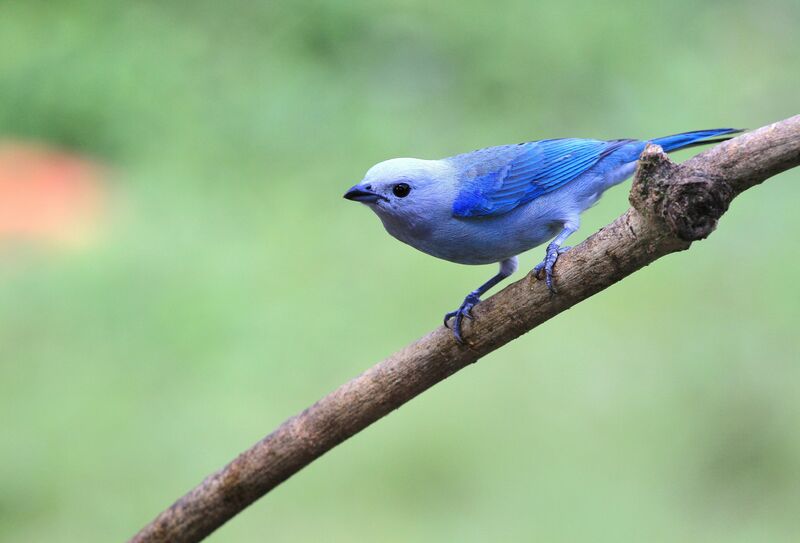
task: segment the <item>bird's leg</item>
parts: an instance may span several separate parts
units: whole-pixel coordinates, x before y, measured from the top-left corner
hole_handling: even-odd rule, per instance
[[[562,243],[572,234],[578,229],[580,223],[576,220],[565,222],[562,230],[546,248],[546,255],[543,261],[536,265],[533,270],[534,275],[538,277],[541,271],[545,270],[545,281],[548,288],[552,293],[557,292],[553,286],[553,268],[557,260],[559,255],[570,249],[572,247],[562,247]]]
[[[458,310],[447,313],[444,318],[444,325],[449,328],[448,321],[451,317],[455,317],[453,327],[453,331],[456,341],[463,344],[463,339],[461,333],[461,325],[464,318],[472,319],[471,310],[480,301],[480,297],[486,292],[501,281],[516,272],[518,261],[516,256],[503,260],[500,264],[499,272],[479,287],[467,295],[463,302]]]

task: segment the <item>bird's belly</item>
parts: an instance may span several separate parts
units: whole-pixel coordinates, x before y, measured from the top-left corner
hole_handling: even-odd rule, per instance
[[[433,230],[426,238],[400,239],[423,252],[442,259],[462,264],[474,265],[495,263],[519,254],[539,245],[554,237],[562,226],[561,221],[526,221],[521,217],[516,219],[510,215],[483,219],[455,219]]]

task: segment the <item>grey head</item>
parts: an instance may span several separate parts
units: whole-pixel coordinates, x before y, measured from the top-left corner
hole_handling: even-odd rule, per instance
[[[377,214],[390,234],[404,242],[415,245],[414,240],[426,236],[437,220],[445,219],[451,216],[453,203],[457,189],[455,168],[446,160],[426,160],[411,158],[396,158],[379,163],[369,169],[361,183],[352,187],[345,193],[344,198],[365,204]]]

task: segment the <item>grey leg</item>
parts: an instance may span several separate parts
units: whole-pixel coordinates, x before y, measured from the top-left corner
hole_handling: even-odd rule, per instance
[[[565,222],[562,230],[547,247],[546,251],[546,255],[543,261],[536,265],[533,271],[537,277],[544,268],[545,274],[545,281],[548,288],[551,292],[555,293],[556,291],[553,286],[553,269],[559,255],[570,249],[572,247],[562,247],[562,243],[579,228],[579,222],[576,220]]]
[[[463,339],[461,333],[461,325],[464,318],[472,319],[471,310],[479,302],[482,295],[501,281],[511,275],[516,271],[518,263],[517,256],[501,261],[498,273],[476,289],[467,295],[463,302],[458,310],[447,313],[444,318],[444,324],[448,327],[448,321],[451,317],[455,317],[453,328],[454,337],[459,343],[463,343]]]

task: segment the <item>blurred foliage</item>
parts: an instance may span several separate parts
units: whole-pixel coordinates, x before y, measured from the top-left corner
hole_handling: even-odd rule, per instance
[[[135,2],[11,0],[0,6],[0,137],[59,145],[106,163],[113,171],[113,202],[97,243],[76,251],[0,246],[0,540],[29,542],[122,540],[196,483],[285,419],[358,372],[435,326],[466,293],[495,270],[439,262],[390,239],[370,212],[340,198],[371,164],[393,156],[440,157],[488,145],[559,136],[644,138],[715,126],[757,127],[797,113],[800,72],[800,4],[793,0],[646,3],[632,0],[491,3],[474,1]],[[800,171],[782,175],[737,200],[714,236],[629,278],[437,387],[309,467],[216,533],[210,541],[698,541],[796,541],[800,535],[800,285],[799,229]],[[588,235],[626,209],[625,185],[586,214],[581,235]],[[539,260],[538,248],[520,260],[529,267]]]

